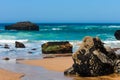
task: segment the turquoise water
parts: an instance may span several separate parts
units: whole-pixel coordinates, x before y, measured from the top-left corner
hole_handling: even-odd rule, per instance
[[[51,41],[69,41],[73,46],[73,52],[75,52],[79,47],[78,43],[79,44],[85,36],[91,36],[95,37],[97,36],[104,41],[105,45],[114,48],[116,47],[117,48],[119,47],[120,49],[120,41],[117,41],[114,36],[114,32],[119,29],[120,29],[120,25],[118,24],[38,24],[40,28],[40,30],[38,31],[20,31],[12,30],[8,31],[3,28],[5,28],[4,26],[10,24],[5,23],[7,24],[0,24],[0,59],[3,59],[5,57],[9,57],[13,59],[34,59],[43,57],[40,55],[42,54],[41,49],[41,45],[46,42]],[[15,41],[17,41],[21,42],[25,44],[26,48],[22,48],[22,49],[15,48]],[[6,44],[8,44],[10,48],[11,49],[5,49],[4,46]],[[32,50],[34,48],[37,50]],[[30,55],[29,52],[32,52]]]
[[[112,41],[116,40],[114,36],[114,32],[119,29],[120,29],[120,25],[116,24],[38,24],[40,28],[40,30],[38,31],[17,31],[13,30],[9,31],[4,30],[4,26],[9,24],[0,24],[0,41],[1,39],[4,40],[4,39],[11,40],[25,40],[23,39],[32,40],[82,40],[83,37],[88,35],[89,36],[93,36],[93,37],[97,36],[101,38],[103,40],[108,41]]]

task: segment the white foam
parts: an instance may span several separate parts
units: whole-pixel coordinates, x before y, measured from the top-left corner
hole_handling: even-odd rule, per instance
[[[0,43],[3,43],[0,49],[0,59],[4,58],[5,57],[10,57],[10,59],[17,59],[21,58],[25,59],[32,58],[32,56],[37,55],[37,56],[41,54],[42,53],[41,50],[41,45],[44,43],[48,42],[61,41],[69,41],[73,46],[73,52],[74,52],[81,46],[79,44],[83,41],[77,40],[38,40],[34,41],[22,40],[0,40]],[[105,46],[108,46],[112,48],[120,48],[120,41],[116,41],[118,40],[114,41],[103,41],[105,44]],[[15,48],[15,44],[12,44],[16,41],[23,42],[27,42],[25,43],[24,43],[26,47],[27,48]],[[11,49],[5,49],[4,47],[4,43],[8,43],[8,44],[10,48]],[[28,52],[32,52],[32,54],[28,54]],[[32,50],[34,48],[37,50]]]
[[[120,43],[120,41],[104,41],[102,42],[109,43]]]
[[[15,43],[15,41],[22,42],[28,42],[28,40],[26,39],[24,40],[0,40],[0,43]]]
[[[40,31],[48,31],[50,29],[40,29]]]
[[[102,41],[106,44],[105,45],[112,47],[110,48],[120,48],[120,41],[116,41],[118,40],[114,41]]]
[[[63,30],[60,28],[52,28],[52,30]]]
[[[116,26],[113,25],[109,26],[107,27],[109,28],[120,28],[120,26]]]

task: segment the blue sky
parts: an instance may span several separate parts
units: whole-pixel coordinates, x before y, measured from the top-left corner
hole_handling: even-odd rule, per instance
[[[41,22],[48,23],[55,23],[53,22],[60,23],[67,23],[71,22],[76,23],[120,23],[120,0],[0,0],[0,23],[5,22],[10,22],[27,21],[38,22],[43,23]]]

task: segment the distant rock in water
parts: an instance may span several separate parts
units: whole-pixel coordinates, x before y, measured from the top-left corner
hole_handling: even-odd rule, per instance
[[[25,21],[27,22],[17,22],[16,24],[8,25],[5,26],[5,30],[25,30],[30,31],[28,30],[33,31],[35,31],[33,30],[38,31],[39,31],[39,26],[30,22]]]
[[[120,40],[120,30],[117,30],[114,34],[115,38],[118,40]]]
[[[118,60],[116,55],[109,46],[109,48],[104,47],[104,43],[98,38],[97,37],[95,38],[88,36],[84,38],[82,43],[81,43],[80,47],[72,56],[74,63],[72,67],[64,71],[64,73],[65,75],[76,74],[74,75],[78,74],[78,75],[87,77],[92,76],[99,76],[106,75],[116,72],[120,72],[120,60]]]
[[[47,54],[55,54],[68,53],[72,53],[72,48],[73,46],[67,41],[65,42],[49,42],[42,44],[42,53]]]
[[[6,57],[4,58],[2,59],[4,60],[10,60],[10,58]]]
[[[9,45],[7,44],[5,44],[4,47],[5,49],[9,49]]]
[[[15,43],[15,47],[18,48],[25,48],[25,45],[23,43],[19,42],[16,41]]]

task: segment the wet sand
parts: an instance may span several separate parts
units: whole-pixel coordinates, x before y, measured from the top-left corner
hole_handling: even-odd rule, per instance
[[[49,70],[61,72],[65,72],[63,71],[65,70],[71,66],[72,66],[73,62],[71,57],[58,57],[54,58],[47,58],[39,60],[28,60],[20,61],[21,63],[35,66],[40,66],[45,68]],[[119,80],[120,78],[120,74],[111,74],[111,75],[96,77],[83,77],[73,76],[75,77],[71,76],[69,76],[73,79],[71,80]]]
[[[48,58],[37,60],[25,60],[20,62],[22,63],[36,66],[40,66],[45,68],[49,70],[57,71],[62,72],[67,69],[71,66],[72,66],[73,62],[71,57],[57,57],[53,58]]]
[[[24,75],[22,74],[21,74],[9,71],[2,69],[0,69],[0,80],[22,80],[20,78]]]

